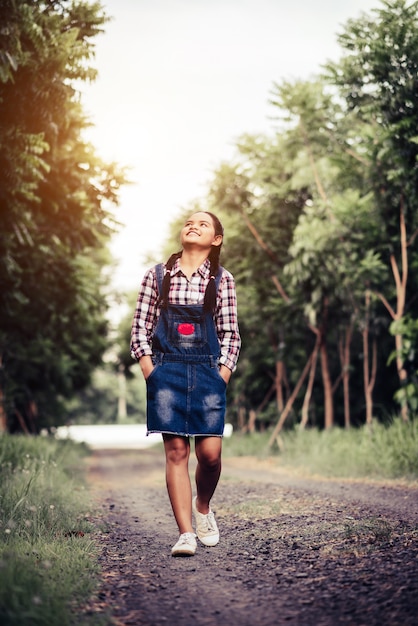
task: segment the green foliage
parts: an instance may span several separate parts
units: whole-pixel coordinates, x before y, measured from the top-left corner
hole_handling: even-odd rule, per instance
[[[276,125],[271,137],[245,136],[237,143],[238,153],[233,164],[222,164],[216,172],[207,198],[210,208],[226,223],[225,263],[236,279],[243,346],[238,369],[232,381],[233,412],[264,409],[257,417],[271,416],[279,399],[270,391],[275,381],[281,384],[285,402],[290,395],[312,351],[317,336],[321,347],[309,402],[310,425],[335,423],[364,423],[367,382],[372,385],[373,413],[380,420],[406,402],[415,410],[416,370],[409,368],[407,384],[396,394],[399,378],[388,358],[394,347],[389,329],[392,312],[404,305],[404,312],[414,321],[418,316],[416,289],[418,274],[417,254],[413,244],[418,230],[417,127],[418,51],[417,4],[394,0],[385,2],[370,15],[362,14],[358,19],[349,20],[338,40],[342,48],[341,59],[327,65],[322,75],[312,80],[274,83],[271,98]],[[300,417],[306,382],[293,405],[292,419]],[[406,221],[406,257],[402,251],[401,212]],[[403,275],[407,277],[404,302],[399,288]],[[402,356],[408,364],[410,351],[406,346]],[[277,378],[277,365],[285,374],[280,382]]]
[[[3,435],[0,440],[0,620],[5,626],[19,624],[49,625],[54,626],[89,622],[79,615],[81,603],[88,598],[95,586],[97,571],[96,550],[90,536],[92,527],[87,517],[89,502],[88,493],[84,488],[80,466],[85,449],[68,441],[60,442],[49,439]]]
[[[90,385],[85,389],[77,393],[65,403],[65,412],[68,423],[84,424],[145,423],[146,409],[146,393],[145,384],[139,365],[133,369],[131,376],[126,378],[123,392],[125,395],[127,416],[122,419],[118,414],[118,402],[121,391],[119,376],[124,373],[117,373],[113,367],[100,367],[93,373]]]
[[[99,34],[107,20],[99,3],[75,2],[35,2],[11,0],[0,4],[1,29],[0,36],[0,282],[2,289],[0,308],[0,387],[10,429],[25,427],[31,431],[62,422],[62,398],[68,397],[88,384],[92,372],[100,363],[107,344],[107,300],[108,278],[103,270],[111,261],[106,247],[114,227],[114,221],[108,207],[118,202],[117,192],[125,177],[113,164],[104,164],[82,136],[89,123],[83,113],[76,88],[77,82],[94,79],[97,72],[89,65],[94,53],[92,38]]]
[[[365,143],[369,164],[368,179],[375,191],[382,220],[382,227],[386,232],[389,247],[397,244],[400,201],[404,203],[404,210],[412,233],[417,227],[417,204],[418,172],[417,168],[418,146],[417,142],[418,106],[415,95],[418,87],[418,24],[417,5],[403,0],[382,1],[382,7],[373,11],[373,15],[363,15],[359,20],[350,20],[338,40],[343,49],[343,55],[339,62],[328,66],[330,82],[338,87],[350,110],[358,119],[365,122],[372,131]]]

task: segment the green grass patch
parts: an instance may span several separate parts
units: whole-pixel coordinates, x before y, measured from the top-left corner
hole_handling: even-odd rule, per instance
[[[269,500],[258,498],[251,499],[251,497],[247,497],[247,499],[243,502],[228,506],[228,514],[238,515],[242,519],[250,520],[276,518],[286,510],[283,504],[280,500]]]
[[[46,438],[2,435],[0,439],[0,622],[2,626],[31,625],[65,626],[75,624],[98,624],[94,617],[83,616],[79,606],[91,596],[98,579],[97,553],[92,536],[93,527],[88,518],[89,508],[89,495],[83,482],[82,458],[86,451],[82,446],[68,441],[57,441]]]
[[[278,440],[269,449],[268,444],[272,432],[245,434],[234,433],[230,438],[225,438],[223,444],[223,455],[228,456],[255,456],[259,458],[276,457],[281,466],[297,467],[308,472],[330,477],[361,478],[380,478],[416,480],[418,476],[418,419],[405,423],[396,418],[388,426],[376,422],[370,427],[353,428],[348,430],[340,428],[328,430],[309,429],[301,430],[297,428],[281,432]]]
[[[389,542],[393,534],[393,530],[389,522],[380,518],[370,518],[357,521],[346,521],[344,530],[347,538],[348,539],[355,542],[361,542],[369,544],[380,544]]]

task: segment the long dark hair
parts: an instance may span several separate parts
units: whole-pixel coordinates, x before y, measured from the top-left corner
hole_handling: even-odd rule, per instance
[[[205,292],[204,301],[204,310],[213,312],[216,305],[216,290],[215,279],[218,273],[220,266],[220,255],[223,241],[219,246],[212,245],[208,257],[210,264],[210,279]],[[182,250],[171,255],[165,264],[166,268],[162,287],[161,302],[163,307],[167,307],[170,284],[170,272],[176,261],[182,254]],[[223,237],[224,233],[224,229],[218,217],[209,211],[198,211],[210,216],[215,230],[215,236],[219,235]]]

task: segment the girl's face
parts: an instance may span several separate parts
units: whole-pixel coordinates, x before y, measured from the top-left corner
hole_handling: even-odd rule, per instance
[[[204,212],[196,212],[187,220],[181,231],[181,237],[180,237],[182,246],[189,246],[192,244],[205,249],[210,249],[212,245],[217,246],[221,245],[222,241],[222,235],[216,235],[214,224],[211,216]]]

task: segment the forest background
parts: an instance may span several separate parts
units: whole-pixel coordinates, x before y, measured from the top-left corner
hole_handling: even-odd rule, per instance
[[[197,208],[217,212],[226,229],[222,262],[236,277],[243,348],[238,368],[229,387],[229,421],[242,431],[268,430],[273,441],[284,426],[302,425],[324,429],[390,422],[398,414],[403,422],[412,422],[418,409],[418,303],[417,299],[418,117],[418,49],[417,2],[394,0],[377,3],[374,11],[348,21],[338,38],[342,55],[311,80],[273,83],[271,98],[275,128],[269,135],[244,135],[237,141],[237,157],[216,167],[205,199],[185,207],[173,221],[164,250],[166,256],[178,247],[177,234],[186,214]],[[116,225],[118,193],[129,177],[118,164],[103,162],[85,135],[88,125],[78,86],[94,79],[94,38],[106,28],[107,18],[99,2],[0,0],[0,288],[0,422],[2,430],[36,433],[70,421],[87,422],[144,421],[144,387],[129,353],[129,332],[136,293],[126,294],[129,313],[114,328],[107,314],[115,300],[122,298],[111,289],[112,258],[108,248]]]

